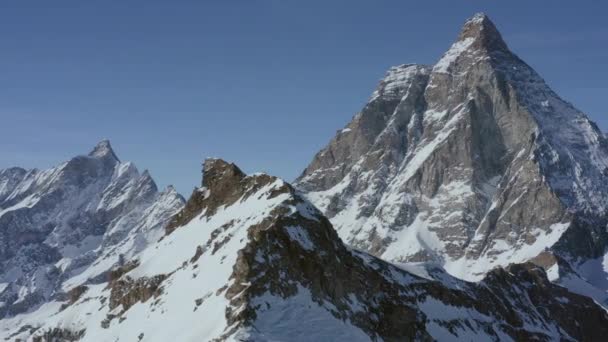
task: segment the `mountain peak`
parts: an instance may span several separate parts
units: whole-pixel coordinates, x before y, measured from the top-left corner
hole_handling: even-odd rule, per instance
[[[458,41],[464,41],[468,39],[472,39],[476,41],[472,44],[477,48],[484,48],[490,51],[497,50],[508,50],[508,48],[497,28],[488,16],[484,13],[476,13],[474,16],[465,21],[465,22],[459,36]]]
[[[222,159],[214,158],[206,158],[203,164],[203,176],[202,187],[212,188],[216,183],[223,183],[223,180],[235,181],[239,181],[246,176],[234,163],[230,163]]]
[[[104,139],[99,142],[96,145],[93,149],[89,154],[90,157],[100,158],[104,158],[109,156],[117,161],[119,160],[112,148],[109,140],[108,139]]]
[[[219,207],[228,207],[238,201],[248,197],[263,187],[269,185],[274,184],[273,194],[277,194],[283,192],[294,192],[293,188],[277,178],[264,174],[255,174],[248,176],[237,166],[222,159],[214,158],[206,158],[203,164],[203,174],[202,187],[195,189],[182,211],[175,215],[172,220],[166,228],[166,233],[170,234],[177,228],[184,225],[189,222],[195,217],[204,211],[206,215],[212,216]]]

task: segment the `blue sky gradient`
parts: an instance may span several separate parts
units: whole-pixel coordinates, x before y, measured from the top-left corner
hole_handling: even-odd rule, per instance
[[[500,29],[510,48],[539,72],[559,95],[590,115],[604,131],[608,130],[608,111],[604,101],[608,98],[608,22],[605,18],[608,8],[606,2],[524,1],[493,2],[477,0],[463,1],[456,8],[453,1],[271,1],[104,1],[95,3],[80,1],[0,2],[0,168],[17,165],[44,168],[89,150],[99,139],[108,138],[121,159],[134,161],[141,170],[148,168],[161,187],[172,183],[186,197],[200,181],[200,163],[208,155],[236,162],[247,172],[266,171],[292,181],[315,154],[361,108],[388,67],[404,63],[434,64],[456,37],[464,20],[476,12],[485,11]]]

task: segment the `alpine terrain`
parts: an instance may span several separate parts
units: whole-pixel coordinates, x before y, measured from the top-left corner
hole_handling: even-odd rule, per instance
[[[139,173],[133,164],[120,161],[106,140],[88,153],[45,171],[12,168],[0,171],[0,339],[7,341],[60,342],[69,341],[120,342],[289,341],[603,341],[608,335],[608,313],[606,306],[608,223],[608,140],[590,120],[551,91],[540,77],[508,49],[495,27],[484,14],[467,20],[459,38],[435,66],[405,65],[391,68],[365,107],[314,159],[294,185],[265,173],[246,174],[234,164],[214,158],[204,160],[201,183],[186,202],[171,186],[160,193],[148,172]]]
[[[608,273],[608,139],[588,117],[554,93],[534,70],[509,50],[495,26],[485,14],[478,14],[465,22],[458,39],[434,66],[407,64],[391,68],[360,113],[320,151],[296,182],[296,186],[329,218],[340,236],[349,245],[394,263],[422,263],[430,267],[442,267],[451,274],[464,280],[479,281],[496,267],[530,261],[544,268],[550,279],[607,305]]]
[[[0,320],[0,334],[7,340],[64,341],[416,341],[450,340],[457,339],[498,341],[519,340],[596,340],[608,334],[608,313],[591,300],[549,282],[543,269],[531,264],[512,265],[508,268],[492,270],[480,283],[468,283],[451,277],[439,269],[420,271],[415,275],[363,252],[358,252],[344,245],[327,219],[290,185],[279,179],[265,174],[245,175],[237,166],[218,159],[207,159],[204,166],[202,186],[194,191],[184,208],[173,217],[157,241],[150,241],[146,247],[112,268],[103,280],[80,277],[64,283],[57,291],[63,292],[33,310]]]
[[[105,281],[110,268],[124,262],[162,235],[164,226],[173,215],[183,207],[184,199],[171,187],[160,193],[147,170],[140,174],[132,163],[119,161],[108,141],[101,141],[88,155],[76,157],[54,168],[46,170],[26,170],[19,168],[0,170],[0,317],[11,316],[26,312],[49,300],[62,297],[62,287],[77,285],[84,282],[97,283]]]

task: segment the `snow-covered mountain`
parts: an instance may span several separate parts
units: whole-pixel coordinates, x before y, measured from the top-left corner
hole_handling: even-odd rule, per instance
[[[160,193],[147,170],[140,174],[132,163],[119,161],[108,141],[101,141],[87,156],[78,156],[56,167],[46,170],[12,168],[0,171],[0,317],[11,316],[28,311],[51,299],[64,296],[63,289],[86,282],[96,283],[105,281],[107,270],[127,259],[164,234],[164,227],[170,218],[183,207],[184,199],[171,187]]]
[[[585,115],[557,96],[532,69],[511,52],[488,17],[481,13],[466,21],[459,38],[434,66],[408,64],[391,68],[361,112],[314,159],[294,186],[264,173],[246,175],[235,165],[216,158],[204,161],[202,183],[186,202],[171,186],[160,193],[150,175],[118,159],[107,140],[100,142],[87,156],[78,156],[50,170],[0,169],[0,338],[6,341],[385,341],[602,341],[608,334],[608,312],[597,303],[608,306],[608,139]]]
[[[527,263],[493,271],[479,283],[468,283],[451,277],[439,269],[427,270],[410,265],[408,269],[418,276],[365,253],[353,250],[343,244],[327,219],[291,186],[280,179],[264,174],[245,175],[237,166],[218,159],[205,161],[202,187],[195,191],[182,211],[177,214],[166,228],[165,235],[111,271],[105,281],[63,286],[68,295],[50,301],[35,310],[0,321],[0,335],[6,339],[106,341],[256,341],[442,341],[459,339],[497,341],[520,340],[597,340],[608,334],[608,313],[588,298],[574,294],[548,281],[543,269]]]
[[[588,117],[554,93],[534,70],[510,51],[494,25],[486,15],[479,14],[466,21],[457,40],[434,66],[408,64],[391,68],[361,112],[320,151],[298,179],[296,185],[329,218],[341,237],[349,244],[394,263],[427,262],[438,264],[457,277],[470,280],[480,280],[494,267],[531,260],[546,268],[553,279],[605,303],[608,286],[606,249],[608,242],[608,140]]]

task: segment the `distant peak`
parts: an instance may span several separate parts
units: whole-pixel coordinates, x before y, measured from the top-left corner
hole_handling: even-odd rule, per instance
[[[116,160],[117,161],[119,160],[112,148],[109,140],[108,139],[104,139],[99,142],[93,149],[89,154],[90,157],[101,158],[111,157],[111,158]]]
[[[177,190],[173,185],[169,185],[162,191],[162,195],[165,196],[176,199],[183,204],[187,201],[186,200]]]
[[[478,48],[484,48],[488,50],[508,50],[507,46],[497,28],[488,16],[484,13],[477,13],[472,17],[465,21],[458,39],[460,42],[471,38],[475,40],[474,46]]]
[[[179,194],[173,185],[167,185],[163,192],[165,193],[172,194]]]

